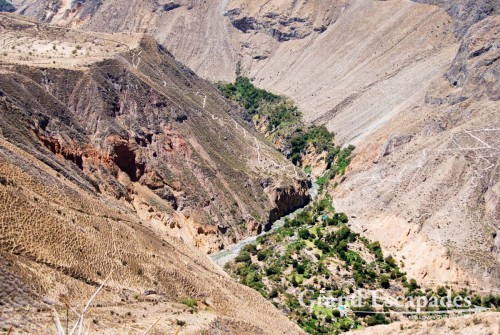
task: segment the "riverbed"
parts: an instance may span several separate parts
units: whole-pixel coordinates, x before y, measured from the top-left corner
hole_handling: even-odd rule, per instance
[[[251,244],[255,242],[259,236],[264,236],[271,233],[278,228],[283,226],[285,222],[285,219],[292,219],[296,217],[296,215],[303,211],[303,208],[301,208],[285,216],[274,222],[270,230],[262,233],[256,236],[252,236],[240,241],[236,244],[231,246],[227,249],[225,249],[211,255],[209,256],[214,262],[222,267],[227,263],[235,259],[238,255],[244,246]],[[320,186],[314,182],[309,190],[309,193],[311,197],[311,201],[314,201],[318,195]]]

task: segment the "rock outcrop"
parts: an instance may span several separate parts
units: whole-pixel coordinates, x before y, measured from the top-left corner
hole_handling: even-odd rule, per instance
[[[275,205],[271,211],[269,217],[269,225],[265,228],[270,228],[270,226],[273,222],[286,215],[300,208],[302,208],[308,204],[310,199],[309,199],[307,191],[310,185],[308,185],[307,181],[304,180],[299,182],[295,185],[291,187],[287,187],[275,189],[271,194],[270,197]]]
[[[289,17],[272,12],[266,13],[262,19],[253,17],[241,16],[241,10],[237,9],[233,9],[226,14],[230,19],[233,26],[237,29],[244,33],[261,32],[270,36],[277,40],[279,42],[289,41],[295,39],[302,39],[308,36],[315,30],[308,18],[296,17]],[[257,56],[261,60],[266,56]]]

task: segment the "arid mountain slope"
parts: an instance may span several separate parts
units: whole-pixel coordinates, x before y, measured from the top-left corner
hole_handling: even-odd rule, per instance
[[[430,283],[455,282],[462,286],[473,286],[487,290],[498,288],[500,283],[499,226],[500,218],[499,177],[500,125],[498,39],[500,17],[491,16],[472,26],[464,37],[458,54],[444,77],[436,79],[430,86],[424,101],[394,118],[361,146],[351,172],[337,194],[337,205],[356,216],[352,223],[359,229],[378,239],[392,251],[406,257],[405,263],[413,275]],[[426,253],[425,259],[419,256]]]
[[[22,13],[60,24],[77,26],[96,31],[149,31],[179,59],[201,76],[213,80],[233,80],[237,61],[241,62],[243,73],[255,79],[257,85],[293,97],[304,112],[306,121],[326,124],[336,132],[339,140],[347,142],[358,141],[367,136],[411,103],[423,97],[430,81],[444,71],[455,55],[457,46],[450,28],[451,18],[437,6],[421,5],[405,0],[383,1],[366,0],[320,1],[220,1],[214,0],[203,2],[177,1],[178,7],[168,10],[158,2],[141,0],[128,1],[116,0],[100,4],[90,0],[71,12],[61,3],[56,16],[49,10],[41,10],[43,1],[24,1],[19,7]]]
[[[245,235],[252,234],[272,216],[286,212],[308,200],[305,183],[284,158],[257,135],[242,118],[242,111],[227,104],[214,88],[177,62],[149,36],[93,34],[42,25],[22,17],[2,14],[0,20],[2,54],[0,73],[0,266],[1,290],[0,327],[30,334],[54,334],[52,306],[65,316],[59,304],[67,302],[78,310],[105,278],[110,277],[87,318],[98,334],[143,332],[159,318],[158,334],[182,333],[289,334],[302,332],[257,293],[235,283],[194,246],[207,251]],[[178,302],[187,298],[197,300],[197,312]]]
[[[403,0],[274,1],[212,0],[197,2],[189,0],[167,1],[125,0],[80,2],[68,11],[68,1],[17,1],[18,11],[52,22],[99,31],[150,31],[161,44],[169,47],[177,58],[190,66],[203,77],[213,80],[232,80],[239,61],[243,73],[253,78],[257,85],[292,97],[304,112],[306,121],[325,124],[337,133],[338,140],[356,144],[359,151],[345,182],[336,192],[338,209],[357,216],[352,221],[354,228],[381,242],[391,252],[404,256],[411,275],[430,284],[457,281],[464,285],[499,287],[499,250],[498,144],[499,114],[498,1],[484,0],[479,1]],[[430,254],[429,258],[421,259],[424,252]]]
[[[83,9],[98,5],[87,2],[73,14],[68,13],[61,19],[34,10],[35,5],[27,6],[25,13],[62,24],[77,25],[91,30],[112,32],[119,31],[151,31],[158,41],[172,50],[177,58],[192,68],[197,74],[212,80],[231,80],[234,76],[237,61],[241,61],[243,72],[254,78],[257,85],[293,97],[305,114],[306,121],[326,124],[336,132],[339,140],[349,142],[361,140],[407,106],[423,97],[430,81],[444,71],[455,55],[457,46],[450,28],[451,18],[437,6],[419,5],[409,1],[375,1],[371,0],[294,2],[288,1],[210,1],[202,3],[179,2],[180,7],[166,11],[163,7],[147,1],[116,1],[105,3],[97,7],[95,13]],[[64,6],[60,6],[59,13],[63,12]]]
[[[437,1],[452,17],[452,28],[460,43],[459,51],[443,76],[439,77],[430,84],[424,99],[395,117],[364,143],[347,181],[336,195],[341,198],[338,205],[358,217],[353,222],[359,230],[381,240],[386,247],[406,258],[405,262],[411,273],[430,284],[446,282],[461,287],[474,286],[488,291],[498,289],[500,282],[499,226],[500,218],[500,201],[498,196],[499,176],[500,90],[500,70],[498,45],[500,30],[499,6],[490,1],[464,1],[450,3]],[[426,258],[415,257],[426,252]]]
[[[2,36],[7,51],[3,57],[5,63],[16,63],[4,66],[3,85],[4,94],[23,102],[25,110],[38,112],[28,124],[22,124],[33,138],[33,132],[46,148],[75,162],[68,167],[77,168],[91,179],[99,191],[130,200],[141,214],[157,217],[158,222],[171,227],[174,233],[197,245],[207,251],[240,236],[254,233],[268,223],[271,219],[307,202],[306,185],[290,163],[258,137],[245,120],[244,112],[227,104],[211,85],[197,78],[191,71],[177,63],[172,57],[147,37],[125,35],[123,40],[137,43],[138,48],[132,48],[113,36],[89,35],[79,36],[78,31],[67,34],[76,39],[69,45],[61,29],[49,28],[37,34],[34,23],[30,29],[24,26],[14,28],[22,31],[22,35],[10,30]],[[168,210],[152,207],[147,215],[148,206],[134,199],[134,185],[146,186],[168,205]],[[65,122],[51,120],[60,114],[65,116]],[[122,171],[127,181],[117,183]],[[54,103],[61,109],[57,113],[50,108]],[[206,235],[204,239],[196,240],[197,234]],[[105,57],[109,58],[98,63],[88,64]],[[36,65],[44,68],[21,66],[20,64]],[[40,101],[50,101],[49,105],[41,105]],[[121,52],[112,57],[107,54],[113,52]],[[24,97],[30,91],[31,100]]]

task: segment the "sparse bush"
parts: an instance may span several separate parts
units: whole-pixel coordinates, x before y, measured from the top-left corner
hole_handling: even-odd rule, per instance
[[[253,255],[256,255],[257,253],[257,246],[254,244],[248,244],[242,248],[242,250],[247,252]]]
[[[187,298],[180,300],[180,303],[185,305],[191,308],[193,308],[197,306],[198,304],[197,300],[192,298]]]
[[[391,256],[389,256],[385,258],[385,263],[387,263],[391,268],[395,268],[397,267],[397,263],[395,259]]]
[[[261,250],[257,252],[257,258],[259,261],[263,261],[267,258],[268,254],[269,253],[265,250]]]
[[[390,283],[389,279],[386,275],[382,275],[380,278],[380,283],[383,288],[388,289],[390,287]]]
[[[251,257],[249,252],[245,251],[241,251],[239,255],[235,258],[235,262],[251,262]]]
[[[275,102],[279,100],[278,96],[261,89],[256,88],[251,82],[249,78],[238,76],[234,84],[230,83],[225,85],[219,83],[218,87],[222,94],[227,98],[236,101],[251,114],[255,114],[261,103],[265,101],[270,102]]]
[[[371,316],[366,319],[366,323],[368,326],[372,326],[384,324],[388,324],[389,323],[389,319],[388,321],[383,314],[378,313]]]
[[[420,288],[420,287],[417,283],[415,279],[411,279],[409,283],[408,289],[411,291],[414,291]]]
[[[440,286],[439,288],[438,286],[437,292],[436,292],[438,296],[443,297],[447,295],[447,291],[445,287]]]
[[[299,231],[299,237],[302,239],[306,240],[310,238],[311,236],[311,235],[308,229],[303,229]]]

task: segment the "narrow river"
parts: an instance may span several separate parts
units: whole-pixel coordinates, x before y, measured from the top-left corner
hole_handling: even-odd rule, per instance
[[[272,227],[268,232],[264,232],[257,236],[252,236],[245,239],[232,246],[228,249],[225,249],[211,255],[210,254],[210,258],[216,263],[222,267],[227,263],[233,260],[239,253],[244,246],[251,244],[255,242],[259,236],[263,236],[268,234],[280,227],[283,226],[286,218],[292,219],[296,217],[297,214],[304,210],[301,208],[288,215],[281,218],[275,222],[274,222]],[[319,186],[315,181],[309,190],[312,201],[317,197],[319,190]]]

